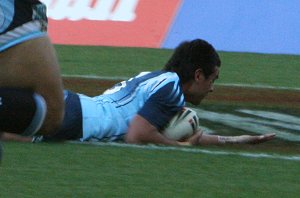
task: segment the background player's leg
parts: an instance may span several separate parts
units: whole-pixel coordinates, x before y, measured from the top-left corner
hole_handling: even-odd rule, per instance
[[[0,131],[22,134],[28,136],[35,134],[40,128],[44,121],[46,113],[46,109],[47,109],[45,101],[42,96],[31,91],[23,89],[13,88],[0,88]]]
[[[43,134],[54,134],[59,127],[63,119],[64,112],[63,89],[62,81],[59,68],[58,63],[54,49],[48,37],[39,38],[27,41],[5,51],[0,53],[0,87],[17,87],[22,89],[30,90],[41,95],[45,99],[47,106],[47,114],[43,125],[40,131]]]

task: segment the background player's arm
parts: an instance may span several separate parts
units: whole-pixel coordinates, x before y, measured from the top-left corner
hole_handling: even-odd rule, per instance
[[[5,141],[9,141],[24,142],[32,142],[32,137],[24,136],[22,136],[17,134],[11,133],[4,132],[0,133],[0,140]]]
[[[180,145],[180,143],[176,141],[168,139],[159,132],[156,127],[155,127],[140,115],[136,115],[130,125],[128,129],[128,131],[125,137],[125,142],[129,143],[138,144],[143,144],[150,143],[168,145]]]

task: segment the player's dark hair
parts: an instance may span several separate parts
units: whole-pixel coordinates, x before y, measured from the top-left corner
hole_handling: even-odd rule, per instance
[[[165,66],[163,70],[176,72],[180,78],[182,84],[194,78],[194,74],[197,69],[201,68],[204,74],[205,78],[211,75],[214,71],[215,66],[220,67],[221,65],[221,61],[218,54],[212,45],[205,41],[200,39],[194,39],[196,40],[182,42],[175,50],[173,54]]]

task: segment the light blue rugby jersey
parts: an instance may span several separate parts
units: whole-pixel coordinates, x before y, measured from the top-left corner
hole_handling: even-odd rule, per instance
[[[102,95],[91,98],[84,95],[79,95],[82,107],[83,125],[83,134],[82,141],[88,140],[92,138],[94,139],[111,141],[123,138],[128,129],[129,124],[135,115],[139,114],[147,120],[159,130],[164,128],[173,116],[185,106],[184,96],[179,82],[179,78],[176,73],[163,71],[156,71],[154,72],[142,72],[137,76],[126,81],[120,82],[110,89],[106,91]]]

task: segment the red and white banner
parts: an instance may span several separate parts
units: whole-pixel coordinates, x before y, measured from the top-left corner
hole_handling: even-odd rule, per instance
[[[181,0],[41,0],[47,5],[49,22],[49,34],[53,42],[57,44],[92,45],[123,46],[157,47],[161,45],[180,4]]]

